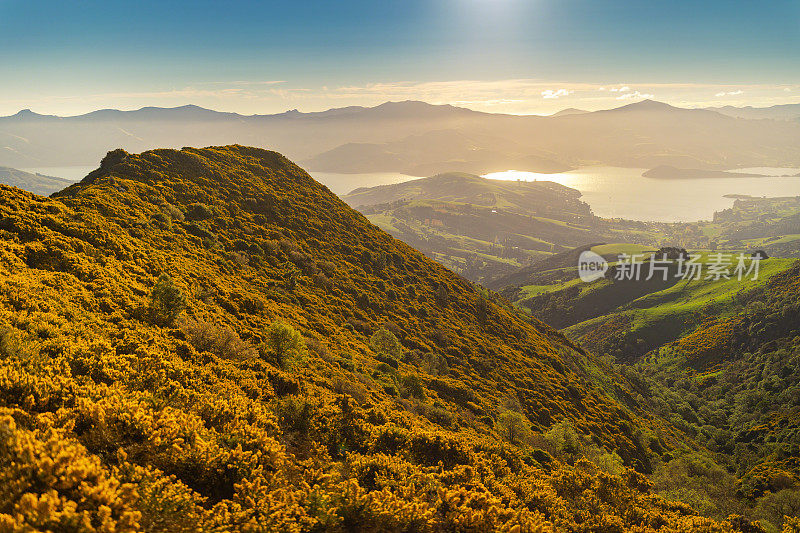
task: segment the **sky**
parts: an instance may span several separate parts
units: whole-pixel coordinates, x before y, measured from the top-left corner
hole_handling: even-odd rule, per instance
[[[683,1],[495,0],[222,2],[218,1],[100,1],[0,0],[0,116],[28,108],[43,114],[74,115],[104,108],[135,109],[145,106],[171,107],[188,104],[247,114],[277,113],[290,109],[315,111],[351,105],[376,105],[385,101],[421,100],[437,104],[447,103],[484,111],[523,114],[546,114],[571,107],[589,110],[611,108],[648,97],[684,107],[800,103],[800,1],[757,2],[728,0]]]

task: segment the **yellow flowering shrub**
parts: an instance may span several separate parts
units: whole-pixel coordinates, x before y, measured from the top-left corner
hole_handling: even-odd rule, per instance
[[[0,186],[0,531],[462,531],[466,532],[631,531],[731,531],[735,526],[698,517],[689,507],[656,498],[639,470],[647,470],[647,453],[633,435],[637,426],[660,432],[667,446],[681,437],[637,405],[622,405],[627,381],[540,322],[519,315],[498,297],[485,298],[474,286],[374,227],[299,168],[274,152],[234,146],[202,149],[156,150],[137,155],[114,151],[82,182],[48,198]],[[564,419],[599,446],[617,453],[628,469],[622,477],[605,474],[588,462],[561,463],[525,440]],[[309,344],[282,370],[270,350],[270,324],[290,324]],[[495,424],[510,396],[529,427],[509,444]],[[371,338],[379,330],[393,335],[390,359]],[[153,294],[159,278],[162,312],[154,321]]]

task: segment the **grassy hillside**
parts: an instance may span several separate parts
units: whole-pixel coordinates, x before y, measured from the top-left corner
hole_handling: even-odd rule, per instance
[[[493,287],[500,285],[494,280],[515,273],[530,264],[587,243],[620,239],[637,239],[644,243],[655,244],[661,235],[657,225],[622,221],[607,221],[594,216],[588,205],[580,200],[580,192],[553,182],[538,182],[493,180],[462,173],[448,173],[398,184],[358,189],[343,197],[346,202],[360,210],[374,224],[471,280]]]
[[[86,178],[49,199],[4,186],[0,194],[0,530],[107,531],[753,531],[741,518],[715,524],[683,504],[659,499],[643,475],[661,455],[681,445],[683,437],[632,401],[631,383],[539,321],[524,318],[493,297],[376,228],[289,161],[274,152],[235,146],[208,149],[158,150],[135,155],[115,150]]]
[[[773,275],[761,285],[737,297],[738,306],[710,316],[688,328],[688,333],[652,352],[635,367],[655,385],[651,394],[663,415],[671,411],[673,422],[726,459],[730,469],[736,475],[736,492],[757,502],[758,515],[771,530],[777,530],[782,513],[797,516],[800,510],[800,373],[798,364],[800,353],[800,263],[795,263]]]
[[[783,514],[794,515],[800,508],[800,379],[797,354],[800,349],[800,261],[772,258],[762,261],[758,280],[681,280],[640,282],[603,279],[587,285],[579,280],[550,280],[549,284],[520,287],[514,294],[540,319],[563,328],[566,335],[597,353],[625,364],[616,368],[638,385],[635,397],[712,451],[719,468],[704,460],[687,456],[664,463],[656,469],[653,477],[661,494],[688,501],[699,508],[720,507],[737,498],[750,502],[754,514],[772,531],[779,530]],[[562,278],[574,277],[574,269],[560,269]],[[701,262],[711,264],[711,252],[704,252]],[[680,485],[672,480],[693,471]],[[712,477],[701,484],[691,480]],[[542,279],[552,271],[542,270]],[[597,252],[608,247],[594,247]]]

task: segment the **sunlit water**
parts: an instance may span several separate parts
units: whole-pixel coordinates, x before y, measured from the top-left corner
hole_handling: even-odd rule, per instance
[[[614,217],[635,220],[662,221],[666,222],[710,220],[715,212],[731,207],[734,200],[724,196],[732,194],[773,197],[800,195],[800,178],[769,175],[765,177],[715,178],[668,180],[642,177],[642,173],[648,169],[595,166],[580,168],[572,171],[554,174],[533,173],[513,170],[488,174],[484,176],[493,179],[534,181],[553,181],[578,190],[582,193],[582,200],[589,204],[596,215],[609,218]],[[747,172],[767,174],[797,174],[800,169],[769,169],[739,169]]]

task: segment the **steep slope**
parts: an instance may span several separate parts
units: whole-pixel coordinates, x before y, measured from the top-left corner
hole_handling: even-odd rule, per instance
[[[97,171],[50,199],[2,186],[0,208],[0,526],[6,530],[155,531],[223,530],[252,531],[506,530],[511,531],[621,530],[730,531],[748,525],[738,518],[720,525],[696,516],[687,506],[651,496],[648,481],[632,470],[614,477],[579,459],[571,466],[519,441],[526,417],[538,432],[563,419],[632,466],[647,470],[646,445],[672,441],[668,431],[649,439],[636,436],[641,406],[624,407],[602,389],[627,398],[626,381],[579,351],[554,330],[508,311],[501,301],[490,302],[470,284],[381,231],[278,153],[235,146],[218,148],[151,151],[138,155],[112,151]],[[307,340],[305,356],[288,329],[274,324],[278,320],[295,326]],[[497,439],[505,431],[511,444]]]
[[[45,175],[37,173],[32,173],[8,167],[0,167],[0,183],[20,188],[27,191],[42,195],[49,195],[66,187],[73,182],[64,179]]]
[[[739,294],[732,310],[711,316],[689,328],[685,335],[656,349],[637,368],[659,385],[654,393],[665,400],[658,403],[665,407],[671,404],[688,433],[694,434],[711,449],[728,456],[738,478],[738,490],[746,496],[771,498],[770,493],[793,497],[795,502],[800,500],[800,335],[800,262],[795,261],[791,266],[773,275],[759,287]]]

